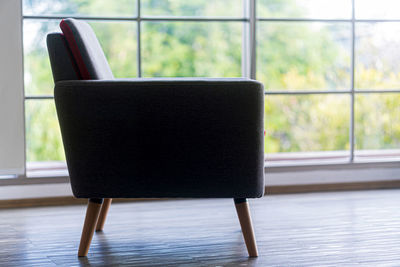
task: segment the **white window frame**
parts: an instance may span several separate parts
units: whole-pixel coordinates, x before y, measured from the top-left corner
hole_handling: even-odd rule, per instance
[[[400,167],[399,160],[393,159],[389,160],[384,158],[379,161],[361,162],[354,161],[354,116],[355,94],[373,94],[400,93],[400,90],[355,90],[354,84],[355,54],[355,27],[357,22],[400,22],[400,20],[361,20],[355,18],[355,0],[350,0],[352,5],[352,14],[350,19],[316,19],[260,18],[256,17],[256,6],[257,0],[243,0],[243,17],[221,17],[145,16],[141,16],[141,1],[137,0],[137,15],[130,17],[107,17],[77,16],[73,18],[94,21],[132,21],[137,23],[137,76],[142,78],[141,45],[141,22],[150,21],[183,22],[187,21],[196,22],[230,22],[243,23],[242,58],[242,76],[256,80],[256,28],[258,22],[281,22],[290,23],[294,22],[349,23],[351,27],[351,85],[349,90],[333,91],[265,91],[265,95],[302,95],[331,94],[350,95],[350,128],[349,141],[350,145],[348,161],[344,162],[320,163],[316,161],[308,164],[301,164],[291,163],[283,165],[274,165],[267,164],[265,168],[267,185],[321,183],[365,181],[386,180],[395,180],[400,179]],[[44,184],[53,183],[67,183],[69,178],[65,176],[27,178],[26,173],[13,179],[0,179],[0,185]],[[63,19],[65,16],[47,16],[21,15],[21,20],[50,19]],[[38,101],[46,99],[54,99],[51,95],[31,96],[25,96],[25,101]]]

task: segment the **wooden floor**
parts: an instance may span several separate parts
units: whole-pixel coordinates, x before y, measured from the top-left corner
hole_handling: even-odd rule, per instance
[[[196,266],[400,266],[400,190],[367,191],[276,195],[250,201],[259,249],[260,256],[254,260],[248,258],[235,211],[233,201],[225,199],[219,200],[187,200],[143,202],[112,204],[104,232],[95,234],[88,258],[80,258],[76,256],[85,210],[84,206],[33,208],[0,210],[0,266]]]

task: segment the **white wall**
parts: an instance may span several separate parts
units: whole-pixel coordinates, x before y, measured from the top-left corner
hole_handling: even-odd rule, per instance
[[[22,9],[20,0],[0,0],[0,175],[7,174],[23,174],[25,164],[24,141],[24,121],[23,72],[22,35]]]

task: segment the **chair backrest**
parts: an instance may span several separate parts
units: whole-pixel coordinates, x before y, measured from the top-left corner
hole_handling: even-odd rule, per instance
[[[67,44],[64,37],[62,33],[51,33],[47,35],[47,46],[51,65],[54,82],[65,80],[80,80],[80,75],[74,60],[71,55]]]
[[[101,47],[91,27],[85,22],[72,19],[66,19],[61,21],[60,26],[63,34],[58,33],[49,34],[47,38],[47,44],[55,82],[62,80],[71,80],[75,79],[92,80],[113,79],[114,77]]]

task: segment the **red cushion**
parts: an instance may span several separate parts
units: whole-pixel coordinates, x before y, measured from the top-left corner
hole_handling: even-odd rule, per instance
[[[62,20],[60,24],[60,27],[64,35],[65,39],[67,42],[73,57],[75,61],[79,71],[79,75],[83,80],[87,80],[91,79],[91,77],[87,68],[84,62],[73,33],[71,29],[67,23],[63,20]]]

